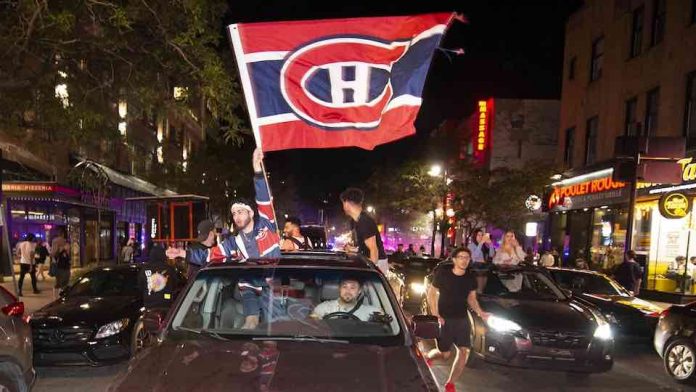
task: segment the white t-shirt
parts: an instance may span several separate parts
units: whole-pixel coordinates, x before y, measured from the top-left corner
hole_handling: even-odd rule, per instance
[[[326,301],[316,306],[312,314],[314,317],[321,318],[328,314],[338,312],[349,312],[354,308],[355,304],[350,304],[344,305],[340,304],[338,299],[334,300]],[[375,312],[381,314],[383,313],[377,308],[373,306],[363,304],[352,313],[362,321],[369,321],[371,315]]]
[[[34,242],[27,241],[23,241],[18,244],[19,255],[20,257],[20,263],[23,264],[29,264],[29,265],[33,264],[33,256],[36,246]]]

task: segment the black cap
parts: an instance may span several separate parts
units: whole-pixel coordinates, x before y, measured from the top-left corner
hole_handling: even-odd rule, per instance
[[[165,252],[163,248],[159,246],[154,246],[150,249],[149,254],[149,260],[147,260],[151,263],[165,263],[166,261],[166,256]]]
[[[211,231],[215,230],[215,226],[213,222],[209,220],[203,220],[198,224],[197,229],[197,238],[196,238],[198,242],[202,242],[206,240],[208,236]]]

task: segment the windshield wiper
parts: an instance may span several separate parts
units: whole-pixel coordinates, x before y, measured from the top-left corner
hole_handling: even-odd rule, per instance
[[[323,343],[338,343],[347,344],[350,342],[347,340],[335,339],[325,338],[321,338],[308,335],[297,335],[293,336],[275,336],[259,337],[255,337],[251,340],[257,341],[270,340],[296,341],[307,341]]]
[[[215,338],[215,339],[227,341],[228,339],[218,334],[218,333],[203,329],[195,329],[179,326],[181,327],[176,327],[175,330],[181,330],[190,332],[209,337]]]

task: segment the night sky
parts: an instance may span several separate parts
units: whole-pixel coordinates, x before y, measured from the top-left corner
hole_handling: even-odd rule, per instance
[[[262,1],[231,2],[226,22],[230,23],[243,22],[418,14],[432,12],[454,11],[465,14],[470,24],[454,22],[446,34],[441,48],[464,48],[465,55],[448,57],[438,50],[435,55],[424,90],[424,101],[416,123],[417,135],[379,147],[372,152],[357,149],[297,150],[275,152],[267,154],[267,167],[279,177],[293,176],[299,187],[300,199],[311,204],[327,197],[337,204],[337,194],[347,186],[361,186],[377,166],[387,163],[397,163],[409,158],[422,155],[430,132],[445,120],[465,117],[472,113],[476,99],[484,97],[533,98],[560,98],[564,29],[567,16],[579,7],[580,1],[566,0],[533,1],[511,0],[459,1],[375,1],[355,0],[307,1],[266,0]]]

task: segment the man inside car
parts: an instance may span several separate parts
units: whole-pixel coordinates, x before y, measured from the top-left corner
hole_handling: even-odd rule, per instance
[[[370,305],[364,304],[364,297],[362,294],[362,284],[357,278],[345,278],[339,282],[339,295],[337,299],[326,301],[316,306],[310,317],[317,319],[321,319],[328,315],[336,314],[338,318],[347,318],[349,313],[362,321],[371,321],[375,315],[380,315],[383,313],[378,308]]]

